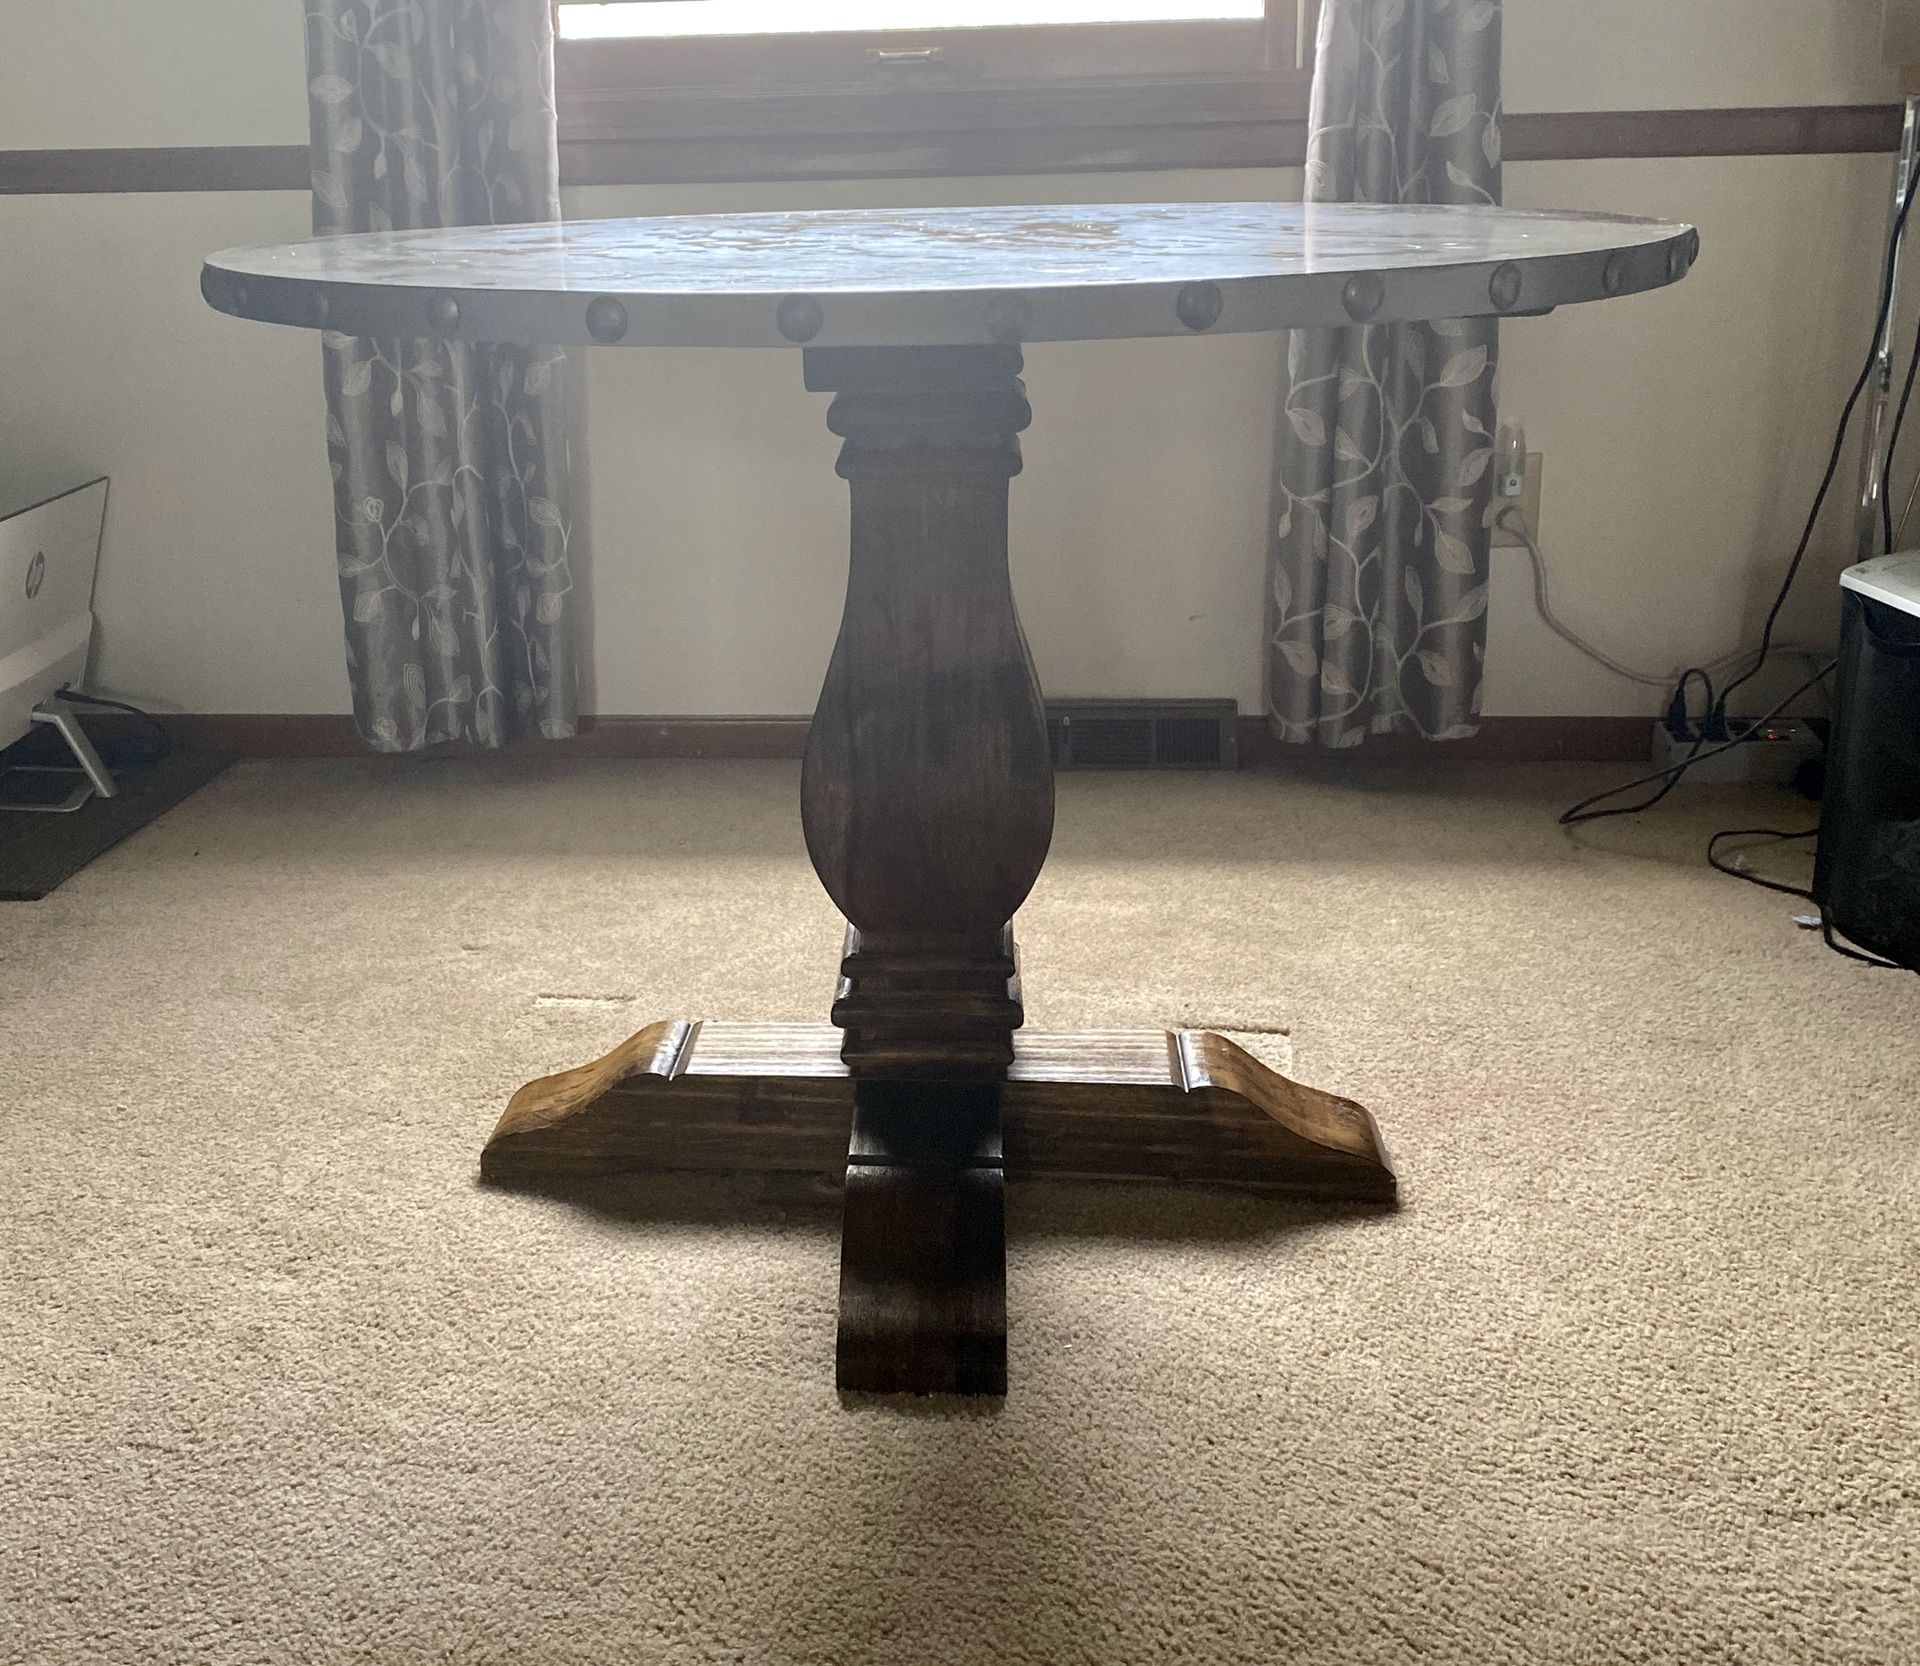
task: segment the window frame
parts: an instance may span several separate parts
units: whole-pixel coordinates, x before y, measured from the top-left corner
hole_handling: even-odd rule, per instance
[[[1267,0],[1264,19],[1031,26],[795,35],[556,40],[556,80],[560,128],[570,181],[587,184],[924,176],[1271,164],[1289,146],[1276,131],[1304,132],[1311,86],[1311,42],[1321,0]]]

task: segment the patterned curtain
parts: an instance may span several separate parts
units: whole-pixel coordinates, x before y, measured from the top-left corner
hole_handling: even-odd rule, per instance
[[[328,335],[323,350],[340,578],[356,724],[375,750],[406,751],[453,739],[498,746],[531,728],[553,739],[573,733],[578,707],[572,563],[578,561],[563,366],[556,350]],[[306,0],[315,231],[324,234],[558,219],[559,211],[551,13],[546,0]]]
[[[1485,639],[1489,535],[1483,525],[1491,484],[1498,324],[1489,319],[1292,333],[1278,429],[1267,617],[1267,696],[1271,723],[1282,740],[1351,748],[1371,733],[1406,732],[1434,739],[1463,738],[1476,730]],[[1500,7],[1496,0],[1323,0],[1311,110],[1306,201],[1497,204],[1500,196]]]

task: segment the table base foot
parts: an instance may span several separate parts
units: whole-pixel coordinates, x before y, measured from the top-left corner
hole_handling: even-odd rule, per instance
[[[1004,1189],[998,1087],[996,1083],[861,1082],[855,1090],[845,1181],[836,1370],[841,1392],[1005,1395],[1006,1335]]]
[[[1204,1031],[1023,1032],[1017,1032],[1014,1065],[997,1087],[1008,1178],[1201,1184],[1265,1193],[1387,1203],[1395,1200],[1396,1180],[1376,1125],[1362,1106],[1272,1072],[1224,1036]],[[595,1063],[530,1082],[515,1094],[481,1155],[482,1178],[493,1181],[650,1171],[840,1174],[846,1165],[856,1085],[839,1056],[842,1033],[827,1024],[757,1024],[671,1020],[649,1025]],[[920,1083],[921,1093],[950,1090],[960,1084]]]
[[[1013,1067],[1002,1081],[855,1080],[840,1057],[841,1032],[832,1026],[673,1022],[652,1024],[595,1063],[532,1082],[516,1092],[481,1156],[482,1179],[503,1185],[648,1171],[845,1175],[837,1382],[843,1392],[1004,1394],[1006,1377],[1004,1178],[1189,1183],[1380,1204],[1396,1200],[1396,1180],[1372,1117],[1359,1105],[1277,1075],[1221,1035],[1197,1031],[1017,1033]]]

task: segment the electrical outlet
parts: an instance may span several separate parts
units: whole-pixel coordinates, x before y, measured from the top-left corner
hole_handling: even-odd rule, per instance
[[[1492,530],[1492,548],[1523,547],[1521,538],[1495,521],[1501,510],[1512,504],[1520,509],[1536,541],[1542,538],[1540,518],[1542,489],[1543,455],[1537,452],[1528,452],[1526,456],[1526,468],[1523,492],[1518,499],[1503,498],[1496,492],[1489,505],[1485,522]]]

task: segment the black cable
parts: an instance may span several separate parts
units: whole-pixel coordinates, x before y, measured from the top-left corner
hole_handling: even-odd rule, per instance
[[[1715,689],[1711,675],[1702,668],[1691,668],[1681,674],[1680,685],[1683,690],[1690,678],[1697,677],[1703,685],[1706,703],[1702,713],[1703,720],[1710,715],[1716,701]]]
[[[1557,821],[1564,827],[1607,818],[1639,813],[1661,802],[1693,764],[1726,752],[1751,739],[1798,698],[1829,676],[1837,666],[1837,659],[1825,665],[1735,738],[1703,751],[1705,728],[1681,762],[1614,786],[1580,801],[1561,814]],[[1650,797],[1634,805],[1595,810],[1590,807],[1639,786],[1656,782],[1663,783]]]
[[[1720,841],[1735,837],[1766,837],[1773,843],[1793,842],[1818,837],[1818,827],[1798,832],[1790,832],[1769,828],[1745,828],[1724,830],[1713,835],[1707,848],[1707,861],[1715,870],[1763,888],[1810,901],[1814,898],[1811,890],[1768,879],[1722,861],[1716,852]]]
[[[1883,553],[1892,553],[1895,541],[1895,531],[1891,508],[1892,479],[1896,455],[1904,425],[1920,371],[1920,328],[1917,327],[1900,400],[1880,468],[1881,515],[1883,535]]]
[[[1920,327],[1916,327],[1914,346],[1909,358],[1901,396],[1881,463],[1880,480],[1881,514],[1884,554],[1893,552],[1896,536],[1891,507],[1892,481],[1897,453],[1905,422],[1920,372]]]
[[[1674,681],[1674,694],[1667,704],[1667,725],[1669,730],[1676,721],[1680,726],[1680,733],[1673,733],[1676,741],[1693,726],[1693,714],[1686,707],[1686,690],[1695,677],[1707,693],[1707,702],[1698,717],[1702,728],[1713,715],[1713,678],[1697,666],[1688,666]]]
[[[55,692],[55,697],[71,704],[111,709],[136,717],[153,730],[153,740],[145,748],[137,747],[131,739],[123,744],[110,742],[97,747],[105,761],[115,768],[143,767],[163,761],[173,750],[172,738],[162,723],[152,714],[132,704],[63,687]]]
[[[1700,759],[1705,741],[1704,724],[1686,757],[1666,771],[1655,772],[1629,781],[1580,801],[1561,814],[1557,821],[1563,826],[1573,826],[1607,818],[1638,814],[1652,808],[1664,799],[1681,778],[1687,768]],[[1656,792],[1640,803],[1594,811],[1591,806],[1634,787],[1651,783],[1664,776],[1665,780]]]
[[[1837,941],[1829,912],[1823,904],[1820,909],[1822,938],[1827,948],[1844,957],[1877,969],[1904,970],[1920,970],[1903,966],[1899,963],[1861,952],[1846,946]]]
[[[1707,860],[1715,870],[1763,888],[1815,903],[1819,910],[1820,929],[1824,945],[1836,954],[1877,969],[1902,970],[1920,970],[1849,948],[1837,940],[1830,912],[1824,904],[1817,903],[1812,890],[1765,878],[1719,860],[1716,850],[1721,840],[1741,836],[1765,837],[1775,843],[1791,842],[1818,837],[1818,827],[1804,831],[1790,832],[1768,828],[1727,829],[1713,835],[1708,844]]]
[[[1891,231],[1879,306],[1872,334],[1874,343],[1841,413],[1830,455],[1801,537],[1766,619],[1759,648],[1752,665],[1721,692],[1718,713],[1724,719],[1731,694],[1760,672],[1770,654],[1777,621],[1810,547],[1813,535],[1840,463],[1855,410],[1873,374],[1879,351],[1879,340],[1894,307],[1898,257],[1908,218],[1920,185],[1920,155],[1916,160],[1907,178],[1900,208]]]
[[[1716,703],[1714,684],[1708,672],[1699,667],[1690,667],[1681,673],[1676,683],[1675,700],[1679,706],[1681,715],[1687,726],[1691,728],[1691,718],[1684,703],[1689,682],[1697,678],[1704,688],[1705,702],[1701,716],[1701,725],[1703,732],[1713,716]]]

